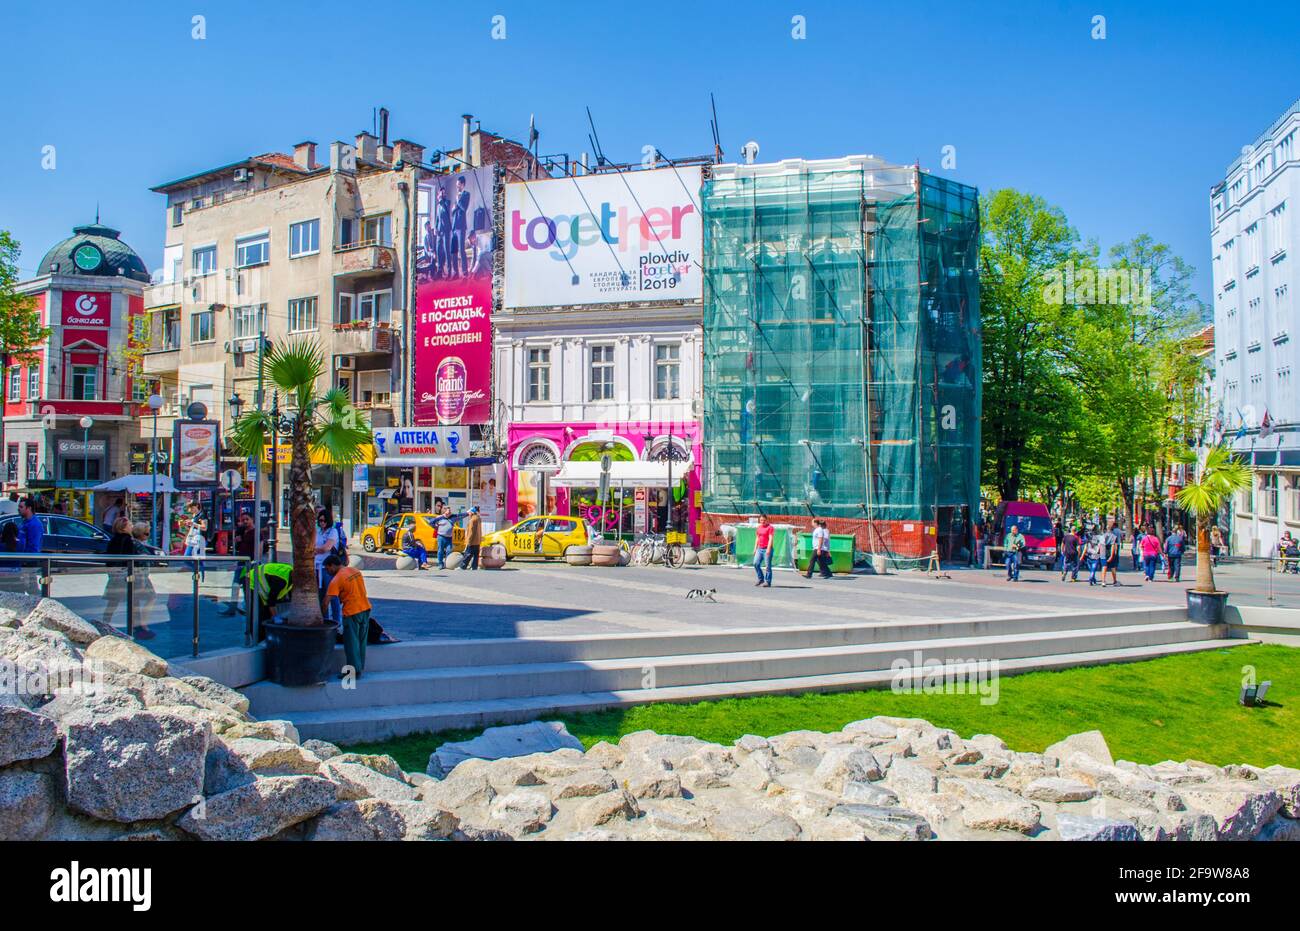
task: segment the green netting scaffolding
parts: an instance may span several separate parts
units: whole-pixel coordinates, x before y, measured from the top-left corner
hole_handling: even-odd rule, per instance
[[[866,157],[757,166],[718,166],[704,188],[705,247],[704,352],[705,510],[717,514],[784,513],[883,521],[951,521],[953,509],[971,509],[978,504],[980,361],[978,286],[978,202],[975,188]]]

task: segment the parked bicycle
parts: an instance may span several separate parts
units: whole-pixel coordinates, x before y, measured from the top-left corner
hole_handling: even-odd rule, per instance
[[[668,543],[664,534],[647,534],[636,542],[632,547],[630,561],[634,566],[647,566],[658,561],[670,568],[679,568],[685,564],[685,546],[676,542]]]

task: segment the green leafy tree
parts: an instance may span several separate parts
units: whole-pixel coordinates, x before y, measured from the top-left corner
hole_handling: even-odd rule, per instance
[[[366,447],[372,440],[371,426],[357,413],[344,389],[318,390],[318,386],[326,373],[323,351],[313,340],[302,339],[276,346],[266,358],[266,373],[273,385],[285,394],[293,409],[289,437],[291,452],[290,475],[290,512],[293,565],[291,602],[285,620],[289,625],[308,626],[322,623],[314,565],[316,519],[311,492],[311,456],[314,452],[336,466],[349,466],[363,461]],[[268,411],[255,411],[244,414],[233,426],[233,443],[244,455],[261,457],[276,427]]]
[[[1075,388],[1062,374],[1061,334],[1063,307],[1050,301],[1045,291],[1052,275],[1077,255],[1078,233],[1070,227],[1062,211],[1038,197],[1009,189],[993,191],[981,203],[980,293],[984,374],[983,399],[984,483],[995,485],[1004,501],[1018,498],[1027,473],[1054,474],[1051,445],[1047,440],[1069,420]]]
[[[1210,552],[1210,532],[1211,520],[1223,504],[1231,500],[1234,494],[1250,487],[1253,480],[1252,470],[1234,455],[1228,446],[1219,445],[1209,450],[1195,475],[1177,494],[1177,501],[1183,508],[1195,516],[1197,535],[1196,592],[1216,593]],[[1185,448],[1179,455],[1179,460],[1187,465],[1189,471],[1196,468],[1197,457],[1194,451]]]
[[[0,411],[5,404],[8,385],[7,372],[12,365],[34,362],[36,358],[34,350],[45,342],[50,334],[50,329],[42,324],[40,311],[31,296],[18,293],[17,286],[19,279],[17,263],[21,245],[8,232],[0,229]],[[3,449],[3,421],[0,419],[0,449]]]

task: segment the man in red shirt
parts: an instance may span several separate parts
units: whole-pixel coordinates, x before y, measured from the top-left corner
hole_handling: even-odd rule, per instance
[[[772,571],[772,560],[774,545],[774,529],[766,515],[760,515],[755,541],[754,567],[757,575],[756,586],[762,586],[771,587]]]

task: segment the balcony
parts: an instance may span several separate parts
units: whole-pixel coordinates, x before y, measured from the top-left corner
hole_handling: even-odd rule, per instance
[[[334,324],[334,354],[347,356],[374,353],[391,353],[393,348],[393,332],[389,323],[373,323],[368,320]]]
[[[394,271],[396,254],[395,250],[392,246],[373,242],[363,242],[336,247],[334,251],[334,279],[344,279],[386,273],[390,274]]]
[[[178,343],[169,345],[165,344],[160,348],[150,348],[143,353],[141,359],[143,375],[163,375],[178,372],[180,365],[180,348]]]
[[[163,307],[171,305],[178,305],[182,303],[185,290],[182,281],[174,281],[149,285],[144,292],[144,307],[149,308]]]

